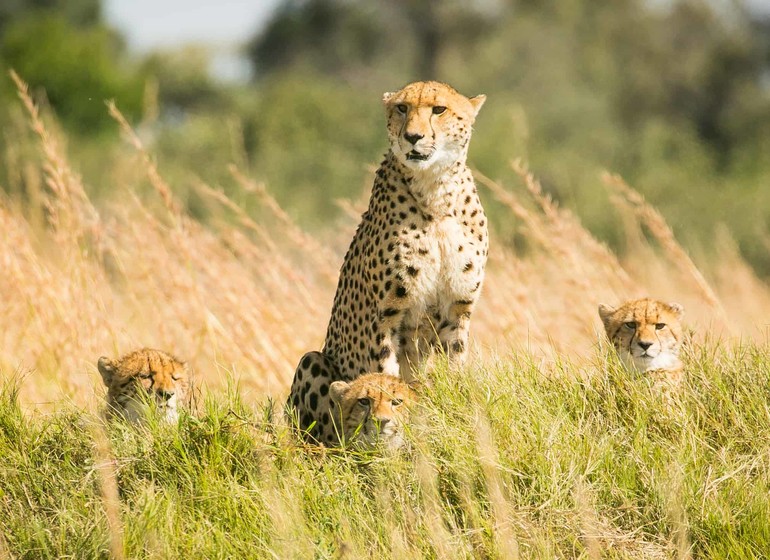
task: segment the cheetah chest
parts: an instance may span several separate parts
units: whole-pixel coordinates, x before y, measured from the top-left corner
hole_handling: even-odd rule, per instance
[[[398,245],[399,261],[402,265],[401,276],[409,298],[410,314],[414,320],[428,313],[441,311],[458,300],[474,300],[480,284],[485,262],[484,236],[479,239],[477,232],[473,233],[453,216],[449,216],[427,224],[422,235],[416,236]],[[420,321],[408,321],[415,323]]]

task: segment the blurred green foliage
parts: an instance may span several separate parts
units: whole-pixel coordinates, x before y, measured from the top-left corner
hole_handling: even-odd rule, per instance
[[[228,92],[212,80],[208,73],[210,57],[203,47],[186,46],[176,50],[150,53],[143,62],[142,69],[146,75],[157,81],[158,92],[162,97],[164,111],[205,111],[227,103]]]
[[[598,176],[605,168],[622,174],[666,214],[677,234],[690,246],[710,246],[715,224],[725,221],[740,241],[743,251],[764,273],[770,272],[767,248],[756,239],[767,234],[770,217],[770,192],[762,187],[770,178],[770,107],[768,31],[736,2],[726,11],[697,0],[653,4],[639,0],[621,0],[605,3],[582,0],[527,0],[491,2],[360,1],[313,0],[286,2],[265,31],[253,40],[248,51],[258,71],[258,86],[291,76],[314,90],[319,73],[355,88],[338,87],[331,105],[353,106],[355,97],[367,95],[370,110],[378,114],[379,93],[415,79],[435,78],[452,84],[466,94],[486,93],[489,98],[478,119],[469,159],[482,173],[510,184],[516,182],[508,163],[518,156],[527,160],[551,195],[577,211],[590,230],[617,247],[623,245],[622,230]],[[356,42],[352,28],[368,29],[362,22],[368,14],[380,24],[370,34],[369,51],[343,56]],[[383,133],[378,144],[362,133],[358,156],[372,162],[385,147]],[[280,192],[294,186],[273,176],[269,184]],[[342,147],[339,132],[325,141]],[[344,125],[355,135],[358,128],[347,118]]]
[[[36,14],[56,13],[73,25],[79,27],[85,27],[97,24],[101,21],[102,14],[101,5],[101,0],[4,0],[0,5],[0,34],[3,29],[14,20]]]
[[[746,256],[762,274],[770,274],[770,190],[765,187],[770,179],[770,25],[736,3],[720,4],[697,0],[650,2],[643,0],[495,0],[430,2],[426,0],[285,0],[269,23],[243,49],[255,70],[252,84],[220,84],[208,74],[208,56],[201,50],[154,53],[138,63],[127,60],[121,41],[101,23],[97,0],[37,2],[33,17],[0,13],[0,57],[32,84],[43,87],[66,128],[82,132],[107,122],[101,99],[113,96],[131,119],[139,120],[142,85],[157,84],[156,109],[145,104],[144,114],[159,114],[143,124],[164,174],[199,216],[209,211],[192,189],[198,178],[238,194],[226,168],[232,161],[266,184],[285,208],[310,229],[328,221],[336,214],[335,198],[359,196],[369,186],[370,171],[387,149],[380,95],[417,79],[440,79],[469,95],[483,92],[489,96],[476,124],[469,162],[484,174],[512,186],[518,182],[510,168],[512,158],[524,158],[552,196],[575,211],[595,234],[623,251],[623,229],[600,180],[601,170],[619,172],[662,211],[681,240],[693,250],[710,249],[715,225],[726,223]],[[82,162],[88,183],[98,191],[116,182],[111,156],[93,163],[93,150],[72,147],[74,159]],[[493,221],[503,225],[502,236],[514,235],[509,215],[485,197]],[[78,5],[96,7],[87,25],[65,11]],[[117,134],[99,140],[100,146],[117,141]]]
[[[140,114],[145,80],[128,63],[124,55],[125,46],[120,36],[101,22],[100,4],[98,0],[78,0],[71,2],[48,0],[17,0],[5,6],[0,13],[0,62],[4,68],[13,69],[27,81],[34,90],[44,89],[46,98],[68,128],[76,132],[90,135],[103,131],[110,122],[103,103],[107,99],[116,99],[128,115],[135,118]],[[14,94],[6,77],[4,77],[5,86],[1,95],[6,98]]]
[[[143,87],[143,82],[125,74],[115,62],[118,49],[109,30],[98,26],[82,31],[75,30],[64,18],[54,15],[20,20],[5,29],[0,47],[4,61],[37,87],[44,87],[48,101],[56,108],[67,126],[81,133],[91,133],[100,129],[110,122],[105,112],[104,99],[118,99],[128,115],[136,117],[140,113]]]

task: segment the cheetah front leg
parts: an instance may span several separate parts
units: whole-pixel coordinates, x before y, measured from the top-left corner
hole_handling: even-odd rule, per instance
[[[376,347],[374,351],[376,355],[377,371],[388,375],[401,376],[401,370],[399,362],[399,357],[401,345],[400,335],[401,327],[405,311],[395,307],[387,307],[378,313],[379,320],[374,329],[376,333]]]
[[[406,324],[402,326],[400,334],[400,347],[398,357],[401,378],[408,384],[415,380],[413,372],[418,366],[421,358],[421,354],[418,345],[420,338],[416,325]]]
[[[469,337],[470,319],[475,300],[457,300],[448,306],[440,323],[438,333],[439,340],[452,366],[460,366],[464,364],[467,358]]]

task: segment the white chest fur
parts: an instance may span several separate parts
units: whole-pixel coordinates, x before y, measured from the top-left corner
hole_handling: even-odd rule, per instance
[[[634,369],[641,372],[657,370],[669,370],[681,367],[681,362],[677,355],[664,351],[653,357],[636,357],[627,352],[620,352],[621,361],[630,369]]]
[[[448,216],[438,220],[434,220],[424,228],[425,233],[401,247],[402,276],[409,295],[409,301],[411,305],[410,315],[415,318],[424,314],[442,310],[459,300],[476,299],[472,296],[478,289],[484,266],[484,253],[479,246],[480,242],[474,238],[455,216]]]

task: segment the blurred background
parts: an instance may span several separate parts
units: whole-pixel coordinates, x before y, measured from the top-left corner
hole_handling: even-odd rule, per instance
[[[386,150],[380,95],[417,78],[447,81],[466,95],[485,93],[489,98],[478,120],[469,161],[480,173],[504,183],[512,179],[510,160],[523,157],[558,203],[575,211],[589,230],[622,255],[625,243],[598,176],[603,169],[619,173],[663,212],[680,240],[693,253],[709,252],[716,223],[725,223],[744,255],[762,277],[770,272],[770,2],[763,0],[617,0],[609,3],[586,0],[278,0],[209,2],[202,0],[4,0],[0,4],[0,66],[15,69],[30,85],[36,100],[50,106],[70,139],[69,154],[97,202],[121,187],[113,166],[123,145],[103,102],[113,98],[159,161],[160,169],[194,216],[205,221],[207,210],[189,186],[200,179],[232,193],[230,162],[264,183],[290,215],[312,230],[340,212],[334,199],[362,197],[370,181],[370,169]],[[4,71],[0,88],[0,127],[5,158],[0,163],[0,186],[22,197],[27,186],[9,158],[9,145],[19,146],[19,108],[12,83]],[[517,233],[495,218],[503,235],[514,239]]]
[[[269,0],[0,0],[0,323],[0,376],[29,375],[23,400],[40,405],[66,396],[97,406],[101,399],[95,361],[142,345],[166,349],[191,362],[211,388],[224,388],[234,378],[255,395],[280,395],[287,390],[300,355],[321,347],[341,261],[368,197],[373,173],[387,147],[381,95],[416,79],[444,80],[465,94],[489,96],[477,120],[469,157],[492,228],[492,248],[472,338],[481,358],[518,352],[557,362],[565,356],[593,361],[601,326],[595,306],[647,295],[683,303],[688,327],[705,339],[769,340],[770,301],[770,4],[761,1],[571,0]],[[11,68],[30,86],[13,84]]]

